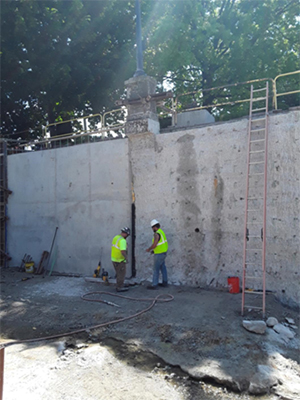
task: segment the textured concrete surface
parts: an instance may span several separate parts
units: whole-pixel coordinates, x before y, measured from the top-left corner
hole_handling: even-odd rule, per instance
[[[189,127],[202,124],[206,124],[215,122],[215,118],[206,110],[196,110],[194,111],[188,111],[178,114],[177,121],[177,127]]]
[[[244,225],[248,118],[239,120],[156,135],[148,133],[130,135],[128,139],[110,141],[8,157],[8,172],[9,188],[13,191],[8,204],[8,250],[13,258],[11,266],[18,265],[24,253],[30,253],[37,263],[43,250],[49,250],[56,225],[58,226],[56,271],[79,272],[91,276],[100,255],[105,268],[111,271],[109,258],[111,238],[121,226],[131,224],[131,188],[133,183],[136,208],[136,266],[138,277],[151,280],[153,259],[145,250],[151,242],[152,236],[150,222],[154,217],[160,221],[169,241],[169,250],[167,261],[170,283],[198,286],[227,287],[227,276],[242,276],[243,233]],[[267,289],[275,292],[282,301],[293,306],[299,304],[299,193],[300,152],[299,147],[299,110],[271,114],[269,124],[268,190],[267,199],[267,254],[266,259]]]
[[[137,244],[136,249],[137,269],[143,277],[151,277],[152,269],[152,258],[144,251],[151,239],[150,221],[154,218],[158,219],[166,233],[169,243],[167,262],[170,280],[175,284],[227,286],[227,276],[235,276],[242,277],[244,216],[245,210],[245,199],[248,119],[245,119],[168,133],[156,136],[150,134],[131,136],[131,161],[136,198]],[[267,290],[276,291],[281,300],[292,305],[299,305],[299,267],[300,263],[299,250],[299,173],[300,169],[299,144],[299,110],[271,115],[269,123],[268,183],[267,192],[267,235],[266,274]]]

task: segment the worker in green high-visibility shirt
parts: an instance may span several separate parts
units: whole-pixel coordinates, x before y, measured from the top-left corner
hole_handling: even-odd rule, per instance
[[[159,286],[168,287],[168,279],[166,266],[165,261],[167,254],[168,248],[168,244],[165,233],[160,227],[159,222],[155,219],[151,221],[151,226],[154,233],[154,236],[152,240],[152,245],[145,251],[154,253],[154,265],[153,274],[152,285],[147,286],[147,289],[155,289]],[[159,284],[159,274],[161,270],[162,276],[162,282],[163,283]]]
[[[112,241],[111,254],[111,258],[114,268],[116,272],[116,291],[119,292],[126,291],[129,289],[124,287],[124,283],[126,271],[126,263],[128,262],[127,249],[127,244],[126,239],[130,234],[130,230],[127,226],[121,229],[121,234],[115,236]]]

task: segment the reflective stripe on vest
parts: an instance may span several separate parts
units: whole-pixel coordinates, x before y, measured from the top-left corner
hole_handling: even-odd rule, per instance
[[[115,244],[112,244],[112,248],[113,247],[117,249],[120,250],[120,248],[118,246],[119,241],[123,238],[122,237],[121,235],[116,242]]]
[[[160,237],[159,241],[157,245],[154,249],[154,254],[166,253],[168,249],[168,244],[165,233],[160,229],[159,229],[155,232],[157,233],[161,236]],[[152,240],[152,244],[154,241],[154,237]]]

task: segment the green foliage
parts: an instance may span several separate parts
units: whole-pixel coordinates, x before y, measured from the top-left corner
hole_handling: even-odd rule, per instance
[[[102,111],[106,107],[112,107],[113,103],[123,92],[124,81],[134,70],[134,50],[131,42],[134,35],[133,10],[132,5],[126,2],[110,1],[84,1],[80,0],[64,1],[50,1],[21,0],[2,2],[2,91],[1,95],[2,107],[2,133],[8,135],[14,131],[34,130],[44,124]]]
[[[146,55],[147,69],[151,74],[159,77],[161,84],[165,78],[173,86],[176,93],[182,93],[261,78],[275,78],[278,74],[293,71],[299,69],[299,16],[299,0],[192,0],[178,1],[166,0],[158,7],[149,20],[149,24],[152,28],[148,35],[148,46]],[[249,97],[250,84],[240,89],[230,89],[226,91],[204,91],[202,99],[198,99],[198,105],[208,105],[228,101],[232,98],[241,99],[244,91],[244,98]],[[233,108],[228,117],[241,115],[244,111],[244,105]],[[294,79],[299,81],[299,77]]]
[[[6,136],[30,138],[41,134],[41,125],[101,112],[114,108],[114,101],[124,94],[124,81],[133,75],[135,68],[135,30],[134,1],[118,0],[91,1],[87,0],[19,0],[1,2],[2,47],[1,56],[1,92],[2,112],[1,133]],[[177,94],[203,89],[203,96],[187,98],[185,102],[195,102],[199,105],[209,105],[227,101],[234,97],[240,99],[249,96],[249,85],[211,92],[204,89],[265,77],[273,78],[278,74],[299,69],[299,17],[299,4],[297,0],[141,0],[144,43],[145,71],[159,80],[158,90],[163,90],[163,82],[168,80]],[[217,117],[221,111],[230,118],[244,114],[246,105],[242,104],[234,108],[226,107],[213,109]],[[295,105],[296,95],[280,100],[283,106]],[[297,86],[299,79],[289,80],[289,86]]]

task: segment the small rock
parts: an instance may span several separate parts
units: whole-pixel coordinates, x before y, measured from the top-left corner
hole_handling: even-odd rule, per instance
[[[248,321],[244,320],[243,322],[243,326],[246,330],[259,334],[264,334],[266,330],[266,323],[263,321]]]
[[[266,323],[268,327],[272,327],[277,324],[278,324],[278,320],[274,317],[269,317],[266,322]]]
[[[292,339],[294,338],[295,334],[295,333],[288,328],[281,324],[276,324],[273,328],[275,332],[276,332],[282,336],[283,338]]]
[[[294,325],[295,323],[294,319],[286,317],[285,320],[290,324]]]
[[[78,349],[80,349],[84,347],[89,347],[84,343],[78,343],[74,346]]]
[[[278,383],[278,379],[274,376],[275,374],[273,369],[268,366],[264,365],[258,365],[258,372],[252,376],[251,381],[250,379],[249,393],[254,394],[263,394],[269,392],[270,388]]]

